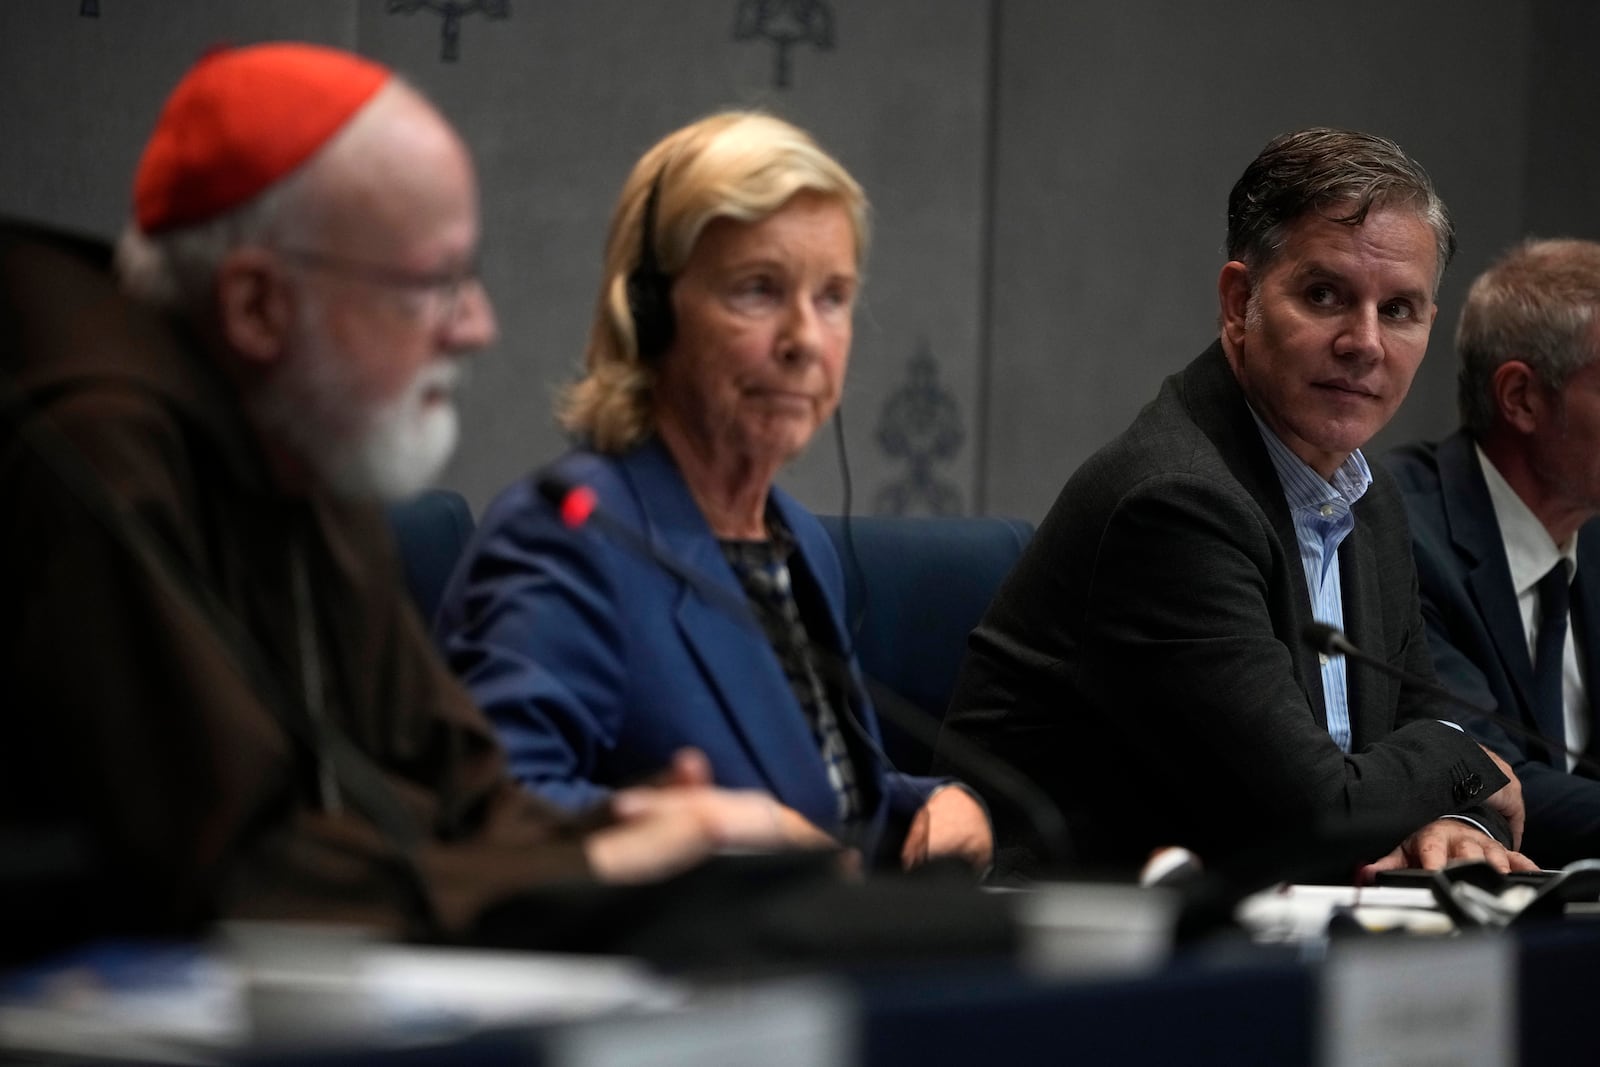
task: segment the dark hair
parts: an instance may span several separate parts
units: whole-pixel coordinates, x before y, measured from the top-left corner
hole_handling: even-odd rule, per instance
[[[1316,211],[1330,221],[1359,226],[1373,207],[1412,203],[1436,236],[1438,253],[1435,287],[1456,250],[1454,226],[1426,171],[1391,140],[1360,132],[1317,127],[1280,135],[1267,144],[1239,178],[1228,197],[1227,256],[1243,263],[1255,274],[1268,268],[1281,250],[1289,227],[1307,212]]]

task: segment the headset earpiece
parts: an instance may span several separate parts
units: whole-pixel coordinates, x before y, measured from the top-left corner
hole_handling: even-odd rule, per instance
[[[654,248],[656,217],[665,171],[664,165],[653,181],[642,212],[640,232],[640,255],[638,264],[628,276],[626,283],[627,297],[640,358],[643,362],[652,363],[662,355],[671,344],[675,330],[674,314],[671,302],[671,277],[661,270]]]

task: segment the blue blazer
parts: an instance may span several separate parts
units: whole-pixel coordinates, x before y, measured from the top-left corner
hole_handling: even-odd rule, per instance
[[[1407,510],[1430,649],[1441,681],[1460,696],[1495,709],[1555,742],[1565,744],[1564,718],[1558,709],[1537,709],[1533,702],[1533,668],[1496,517],[1471,437],[1460,431],[1436,445],[1415,443],[1390,453],[1384,461],[1400,483]],[[1527,815],[1523,852],[1547,868],[1600,854],[1600,781],[1567,773],[1565,753],[1484,720],[1467,718],[1465,725],[1511,764],[1522,784]],[[1600,522],[1590,522],[1580,530],[1573,602],[1591,632],[1578,642],[1591,701],[1600,690],[1600,574]]]
[[[668,451],[654,440],[618,457],[574,450],[542,472],[595,491],[602,510],[726,594],[715,599],[593,524],[570,529],[536,490],[537,476],[514,483],[490,505],[445,593],[435,628],[445,656],[495,725],[518,780],[565,808],[577,810],[605,801],[611,790],[660,772],[676,749],[692,744],[707,753],[718,785],[766,790],[825,830],[838,834],[835,798],[810,728],[773,650],[754,619],[728,610],[745,605],[745,594]],[[866,818],[854,843],[868,856],[897,847],[910,818],[942,780],[899,775],[851,739]],[[804,566],[829,606],[829,633],[813,637],[835,652],[846,647],[843,580],[838,558],[817,519],[783,491],[772,490],[772,503],[795,536]],[[850,710],[878,745],[877,718],[850,659],[857,692]]]

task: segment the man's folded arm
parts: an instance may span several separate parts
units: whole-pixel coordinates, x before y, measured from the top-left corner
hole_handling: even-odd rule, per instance
[[[1239,785],[1268,811],[1308,820],[1327,816],[1386,817],[1414,827],[1466,807],[1504,785],[1504,777],[1470,739],[1437,722],[1410,723],[1354,753],[1341,752],[1313,711],[1307,691],[1297,679],[1296,654],[1279,633],[1297,633],[1287,603],[1271,600],[1266,576],[1276,567],[1299,567],[1299,559],[1282,553],[1268,519],[1245,494],[1220,491],[1213,479],[1186,473],[1150,477],[1125,495],[1112,512],[1100,543],[1086,629],[1096,640],[1082,655],[1085,689],[1101,706],[1125,708],[1128,715],[1152,717],[1157,729],[1172,732],[1192,746],[1201,763]]]

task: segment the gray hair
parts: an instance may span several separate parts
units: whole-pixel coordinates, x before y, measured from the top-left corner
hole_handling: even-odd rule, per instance
[[[1552,390],[1561,390],[1573,373],[1597,359],[1596,319],[1600,304],[1600,244],[1582,239],[1526,239],[1485,270],[1470,286],[1458,324],[1455,343],[1459,357],[1458,406],[1464,427],[1480,440],[1497,417],[1498,408],[1494,393],[1494,376],[1499,367],[1512,359],[1526,363],[1540,383]]]
[[[1243,262],[1254,277],[1269,267],[1281,251],[1292,223],[1313,210],[1334,223],[1359,226],[1373,208],[1412,204],[1435,235],[1437,245],[1436,288],[1456,250],[1454,225],[1427,172],[1391,140],[1362,132],[1316,127],[1281,135],[1268,143],[1233,186],[1228,202],[1226,250],[1229,259]]]
[[[116,246],[116,268],[123,287],[133,297],[160,309],[198,320],[213,314],[215,277],[224,259],[233,249],[253,244],[292,243],[299,205],[310,167],[304,167],[272,186],[246,204],[230,212],[190,226],[147,235],[132,220],[125,226]]]

